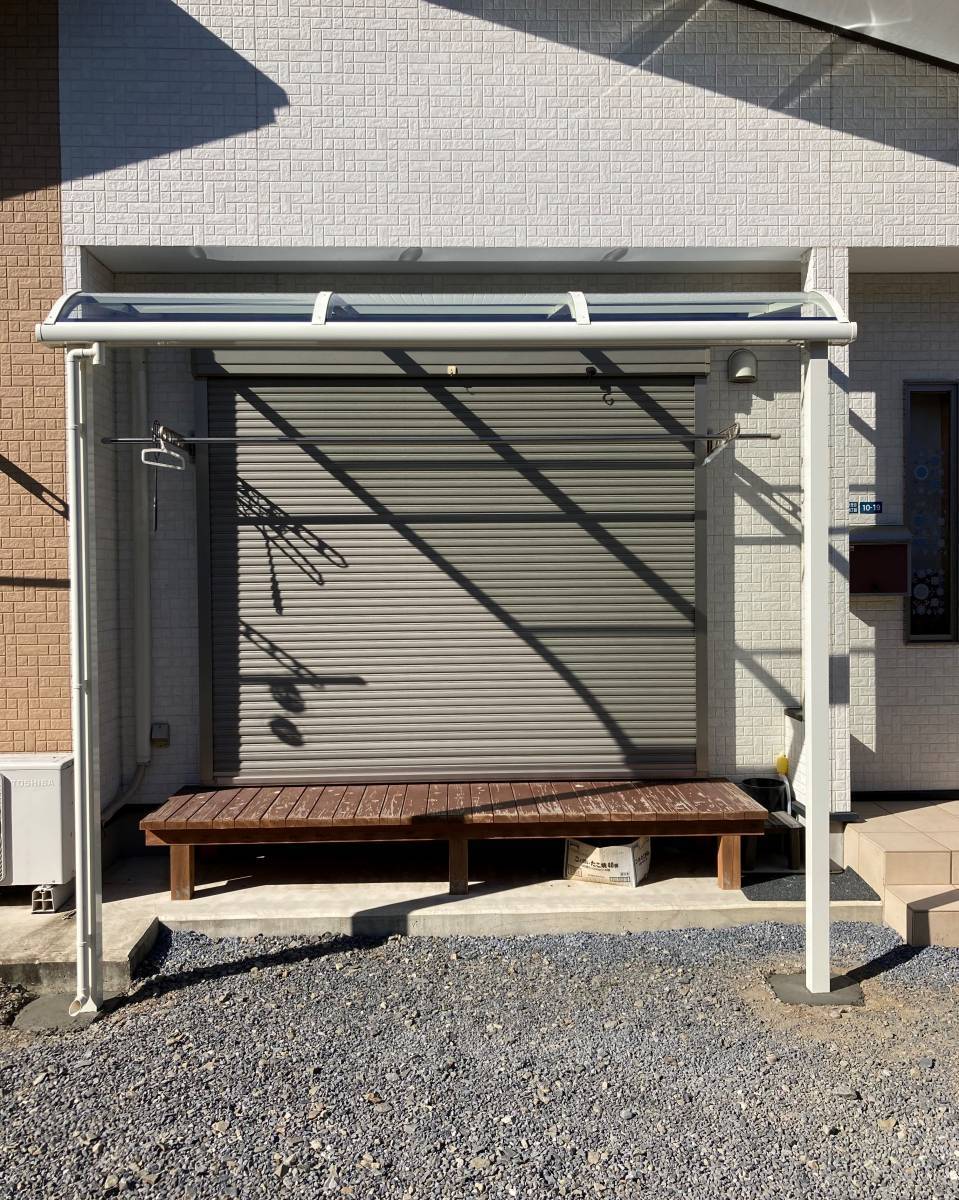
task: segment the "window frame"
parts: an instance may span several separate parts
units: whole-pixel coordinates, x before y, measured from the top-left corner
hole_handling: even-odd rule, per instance
[[[959,382],[953,380],[931,379],[910,379],[903,383],[903,488],[902,501],[903,523],[913,534],[909,504],[910,490],[910,465],[912,399],[917,392],[941,392],[948,395],[949,411],[949,533],[951,548],[949,567],[950,598],[949,629],[948,634],[921,634],[912,632],[912,567],[910,563],[909,590],[903,601],[903,619],[904,641],[908,644],[954,644],[959,641],[959,546],[956,541],[959,530],[959,427]]]

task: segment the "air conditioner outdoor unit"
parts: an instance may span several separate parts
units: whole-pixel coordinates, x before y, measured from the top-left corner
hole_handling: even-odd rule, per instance
[[[30,886],[34,888],[33,911],[54,911],[71,894],[74,868],[73,759],[69,753],[34,755],[20,754],[0,755],[0,886]]]

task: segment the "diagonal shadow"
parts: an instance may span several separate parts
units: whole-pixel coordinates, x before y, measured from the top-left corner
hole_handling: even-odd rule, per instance
[[[113,170],[214,142],[223,142],[275,123],[277,112],[289,106],[286,91],[173,0],[98,0],[94,6],[83,0],[62,0],[59,9],[59,42],[71,50],[60,57],[61,94],[67,101],[60,113],[60,128],[45,134],[52,145],[61,140],[60,163],[51,161],[43,167],[43,179],[26,179],[24,169],[0,173],[0,198],[7,198]],[[19,156],[27,163],[38,155],[31,144],[29,154]],[[209,19],[217,15],[217,5],[206,6]],[[243,21],[231,23],[238,32],[246,27]],[[27,121],[37,122],[35,114],[26,113]],[[56,53],[56,30],[50,34]],[[13,40],[11,55],[20,48]]]
[[[412,546],[529,647],[561,678],[602,724],[619,748],[625,764],[639,766],[645,759],[637,754],[633,741],[612,712],[562,659],[533,631],[515,617],[412,527],[408,520],[398,515],[317,446],[306,445],[299,447],[381,520],[403,536]],[[237,381],[236,392],[281,433],[289,437],[302,436],[297,427],[283,417],[249,387]]]
[[[275,554],[281,555],[313,584],[319,587],[325,584],[323,572],[316,566],[310,555],[317,555],[336,568],[343,569],[348,566],[345,557],[307,527],[295,520],[260,490],[246,480],[237,477],[237,512],[240,523],[252,525],[262,537],[266,551],[274,612],[283,614],[283,599],[276,567]]]
[[[33,476],[4,455],[0,453],[0,473],[5,475],[35,498],[52,510],[55,514],[65,519],[69,519],[69,508],[67,501],[47,487]]]
[[[694,605],[673,588],[627,547],[607,528],[573,501],[566,493],[511,445],[495,444],[490,447],[501,459],[535,487],[570,519],[684,617],[693,619]],[[499,438],[500,434],[476,414],[453,393],[441,384],[427,383],[423,389],[479,438]],[[666,413],[673,432],[689,432]]]
[[[955,138],[956,72],[944,65],[932,66],[895,49],[866,44],[856,39],[812,28],[800,18],[743,8],[742,19],[729,19],[728,5],[700,0],[613,0],[595,15],[578,0],[529,0],[524,4],[504,4],[502,0],[426,0],[431,4],[482,22],[515,30],[529,40],[539,39],[619,63],[637,72],[669,79],[847,135],[959,167],[959,144]],[[571,115],[583,119],[593,112],[600,116],[611,91],[630,87],[632,75],[616,75],[606,88],[596,88],[582,111]],[[788,58],[782,50],[788,30],[804,31],[804,40],[791,42]]]

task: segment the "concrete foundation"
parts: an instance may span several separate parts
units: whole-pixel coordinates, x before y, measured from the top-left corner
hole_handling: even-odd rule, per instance
[[[801,923],[804,905],[799,901],[751,901],[740,891],[719,891],[714,874],[714,847],[703,847],[702,854],[662,855],[645,881],[633,889],[562,880],[562,842],[477,845],[472,861],[470,892],[465,896],[448,895],[444,844],[404,846],[355,845],[206,850],[198,854],[198,887],[194,901],[170,901],[166,856],[139,856],[122,859],[107,871],[104,895],[105,986],[108,992],[124,992],[162,925],[220,936],[343,934],[382,936],[393,934],[501,936],[585,931],[611,933],[696,927],[714,928],[766,921]],[[27,899],[0,904],[0,978],[43,992],[70,992],[75,975],[75,926],[72,912],[31,915]],[[867,900],[833,902],[834,920],[881,921],[881,903]]]

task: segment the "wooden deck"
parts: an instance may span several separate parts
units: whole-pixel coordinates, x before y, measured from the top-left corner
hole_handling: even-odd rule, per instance
[[[716,836],[720,839],[718,872],[721,887],[739,887],[740,836],[762,834],[766,811],[727,779],[668,782],[617,781],[330,784],[183,790],[139,823],[149,845],[170,845],[172,890],[175,898],[189,898],[193,889],[193,846],[207,844],[328,841],[447,840],[450,844],[451,891],[465,892],[468,840],[496,838],[683,836]]]

